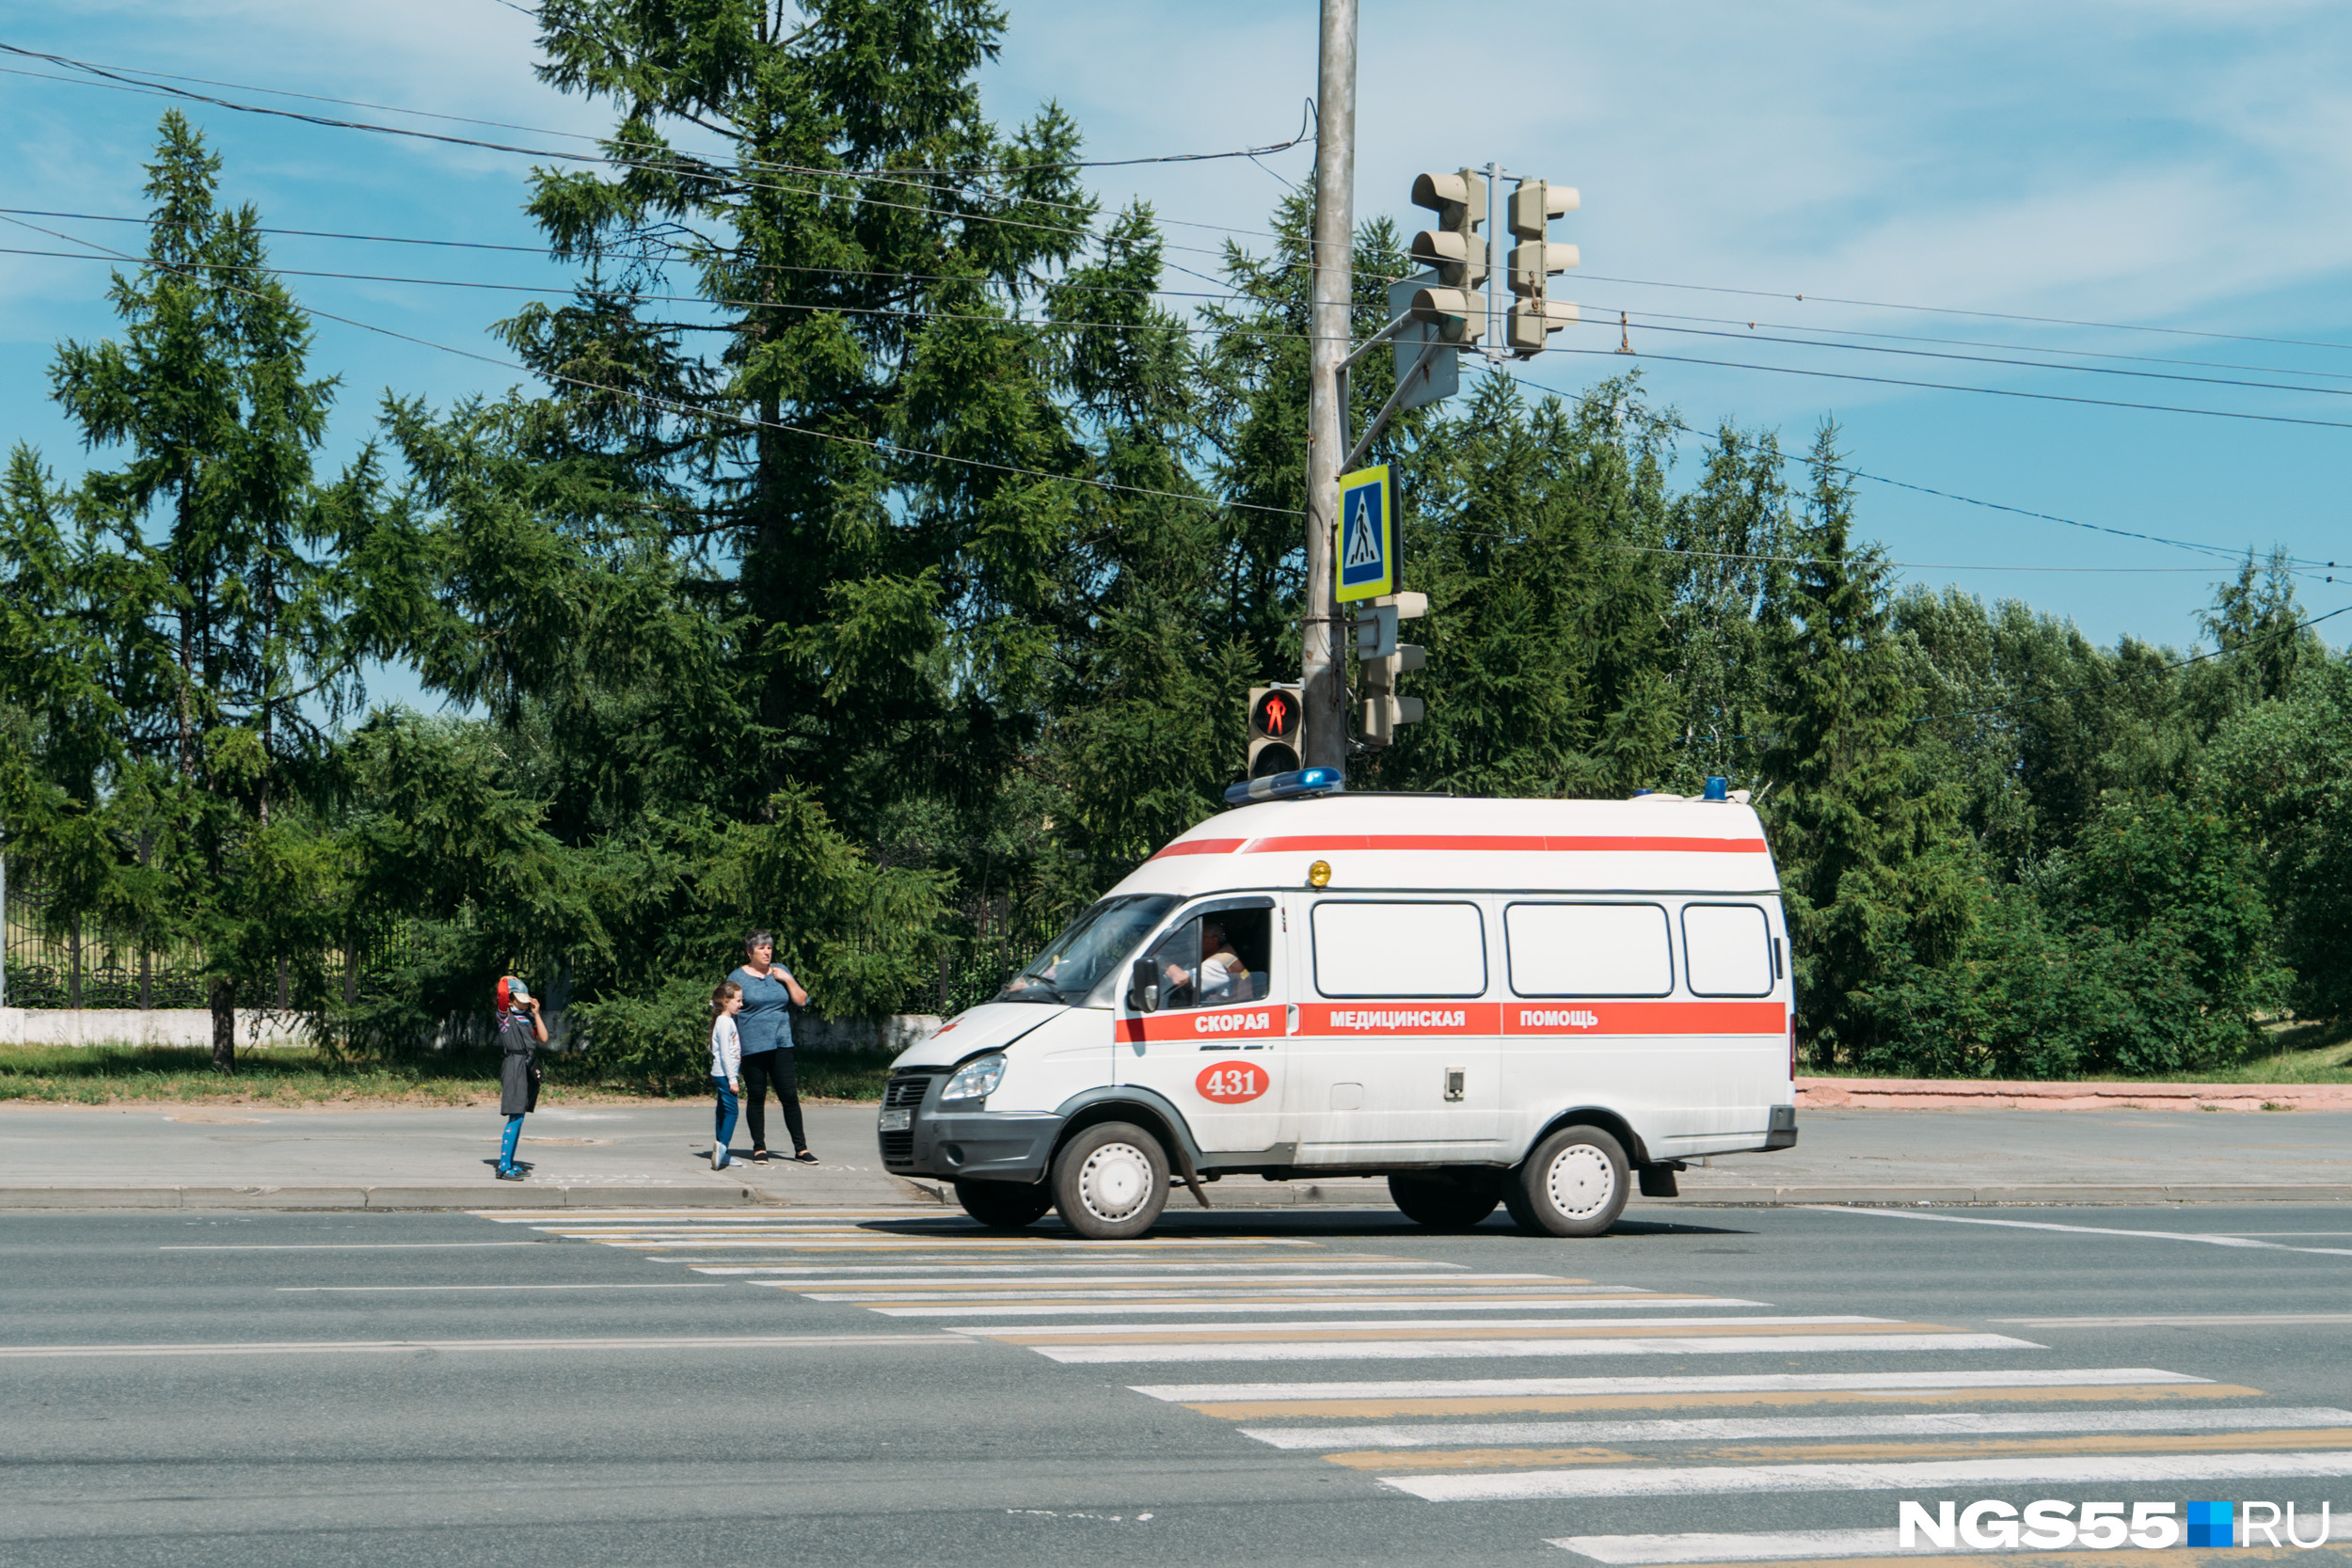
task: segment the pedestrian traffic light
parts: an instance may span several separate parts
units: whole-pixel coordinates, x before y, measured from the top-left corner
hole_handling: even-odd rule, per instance
[[[1252,689],[1249,693],[1247,775],[1251,780],[1299,769],[1303,753],[1304,710],[1301,687],[1278,685]]]
[[[1422,699],[1397,694],[1396,682],[1401,674],[1426,667],[1424,648],[1397,641],[1398,622],[1424,617],[1428,607],[1425,594],[1399,592],[1369,602],[1355,617],[1356,648],[1359,657],[1361,698],[1360,739],[1367,745],[1385,746],[1392,743],[1397,726],[1423,721],[1426,706]]]
[[[1466,167],[1454,173],[1423,172],[1416,177],[1411,198],[1414,204],[1438,213],[1439,228],[1416,234],[1408,253],[1415,261],[1436,271],[1440,284],[1453,289],[1474,290],[1485,280],[1487,271],[1486,247],[1477,232],[1484,219],[1487,198],[1486,180]]]
[[[1517,357],[1528,358],[1544,349],[1549,334],[1579,320],[1576,305],[1549,298],[1548,278],[1579,265],[1578,246],[1549,241],[1549,223],[1580,207],[1578,191],[1539,181],[1519,181],[1508,202],[1508,227],[1513,236],[1522,242],[1509,251],[1508,285],[1518,299],[1508,313],[1504,343]]]

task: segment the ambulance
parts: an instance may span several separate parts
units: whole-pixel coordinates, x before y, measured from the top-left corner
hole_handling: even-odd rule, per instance
[[[1311,768],[1256,787],[1264,798],[1210,818],[1168,844],[1089,908],[988,1002],[961,1014],[895,1060],[878,1121],[882,1160],[891,1173],[949,1180],[966,1212],[992,1227],[1025,1227],[1053,1210],[1080,1236],[1115,1241],[1146,1233],[1181,1185],[1205,1208],[1218,1179],[1382,1176],[1404,1214],[1434,1228],[1475,1226],[1502,1204],[1523,1229],[1563,1237],[1602,1234],[1632,1193],[1670,1196],[1689,1161],[1796,1144],[1789,949],[1773,863],[1756,813],[1715,779],[1704,800],[1645,794],[1628,800],[1491,800],[1344,792]]]

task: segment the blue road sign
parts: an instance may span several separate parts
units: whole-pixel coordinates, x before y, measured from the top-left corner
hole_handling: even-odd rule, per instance
[[[1396,563],[1396,520],[1389,466],[1380,465],[1342,476],[1339,483],[1341,526],[1337,556],[1338,575],[1337,601],[1343,603],[1384,595],[1395,592]]]

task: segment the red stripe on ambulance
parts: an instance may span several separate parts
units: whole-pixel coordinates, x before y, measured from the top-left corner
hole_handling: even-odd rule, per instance
[[[1353,851],[1497,852],[1632,852],[1767,854],[1768,847],[1764,839],[1673,836],[1450,834],[1274,835],[1248,839],[1216,838],[1180,840],[1159,850],[1152,859],[1186,855],[1238,853],[1328,853]]]
[[[1159,1013],[1116,1020],[1116,1038],[1122,1041],[1196,1039],[1208,1040],[1279,1037],[1286,1033],[1286,1017],[1282,1007],[1261,1006],[1248,1008]]]
[[[1300,1034],[1324,1036],[1409,1035],[1492,1035],[1499,1032],[1499,1008],[1497,1004],[1475,1002],[1400,1003],[1384,1002],[1333,1006],[1307,1005],[1300,1006]]]
[[[1514,1035],[1707,1036],[1736,1035],[1779,1035],[1788,1026],[1785,1006],[1779,1002],[1617,1002],[1548,1003],[1513,1002],[1502,1006],[1502,1033]]]

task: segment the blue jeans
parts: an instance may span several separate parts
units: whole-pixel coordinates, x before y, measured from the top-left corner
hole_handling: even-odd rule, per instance
[[[507,1117],[502,1138],[501,1161],[498,1168],[502,1171],[513,1168],[523,1116],[518,1114]]]
[[[715,1141],[721,1165],[731,1163],[727,1155],[728,1147],[737,1122],[739,1100],[726,1078],[714,1074],[710,1076],[717,1095]]]

